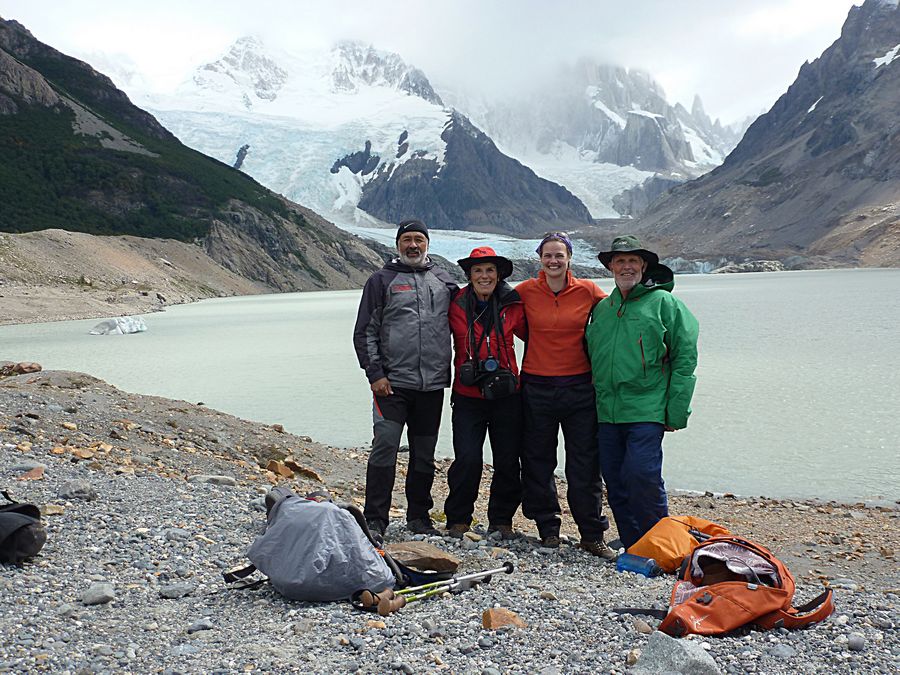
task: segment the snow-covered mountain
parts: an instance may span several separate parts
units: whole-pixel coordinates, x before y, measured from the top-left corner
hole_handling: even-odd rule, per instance
[[[139,102],[186,144],[233,166],[241,156],[240,168],[267,186],[341,224],[355,227],[377,222],[376,216],[393,221],[402,217],[419,217],[444,228],[532,233],[539,227],[576,227],[590,222],[590,214],[581,202],[561,187],[539,177],[518,162],[502,156],[489,139],[479,141],[479,152],[454,152],[448,161],[447,147],[472,148],[465,138],[476,138],[480,132],[464,117],[445,107],[423,73],[405,63],[399,56],[354,42],[343,42],[326,51],[287,52],[269,47],[253,36],[238,39],[220,59],[201,67],[171,96],[137,96]],[[358,208],[362,199],[369,213]]]
[[[803,64],[794,83],[749,129],[720,167],[689,183],[677,187],[653,205],[634,227],[644,238],[661,242],[661,253],[688,251],[707,258],[739,252],[756,258],[781,259],[792,265],[835,265],[898,266],[900,262],[900,32],[900,3],[896,0],[865,0],[861,6],[851,7],[839,37],[819,58]]]
[[[468,115],[495,140],[501,149],[534,169],[538,174],[565,185],[588,205],[594,217],[614,217],[631,211],[641,198],[613,200],[622,192],[648,181],[648,190],[654,190],[662,183],[675,184],[697,176],[720,164],[740,138],[740,132],[709,119],[698,96],[690,111],[680,105],[670,105],[661,86],[646,72],[582,60],[573,66],[561,68],[552,80],[534,83],[529,91],[520,91],[513,97],[492,97],[482,93],[472,96],[458,90],[440,90],[443,98]]]

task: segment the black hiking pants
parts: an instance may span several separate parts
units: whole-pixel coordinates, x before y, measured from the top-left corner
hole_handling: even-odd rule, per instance
[[[486,400],[453,393],[451,397],[454,459],[447,474],[449,493],[444,506],[447,527],[458,524],[471,525],[483,470],[483,450],[486,434],[490,439],[493,468],[487,514],[489,526],[510,525],[521,500],[520,453],[522,426],[521,395],[517,394],[496,400]]]
[[[405,485],[407,504],[407,521],[428,518],[433,502],[431,492],[435,473],[434,456],[443,405],[443,389],[426,392],[393,387],[393,394],[386,397],[373,397],[373,442],[367,465],[365,506],[364,513],[367,520],[376,520],[386,526],[388,522],[396,471],[397,455],[404,426],[406,426],[409,445],[409,462]]]
[[[522,386],[524,426],[522,455],[523,514],[536,522],[541,537],[559,536],[561,521],[561,512],[554,473],[557,466],[558,433],[561,426],[565,443],[565,475],[568,483],[567,498],[571,513],[583,540],[594,541],[602,539],[604,531],[609,528],[608,520],[602,513],[602,485],[596,441],[597,425],[593,383],[564,386],[530,383],[525,382]]]

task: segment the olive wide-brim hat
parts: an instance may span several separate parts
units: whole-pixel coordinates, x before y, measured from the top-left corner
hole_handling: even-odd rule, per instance
[[[611,250],[598,253],[597,257],[604,266],[609,270],[612,258],[615,254],[622,253],[633,253],[638,255],[643,258],[649,267],[659,263],[659,258],[657,254],[643,248],[642,247],[637,237],[633,235],[624,235],[615,238],[611,245]]]
[[[468,257],[458,260],[457,262],[463,270],[467,279],[470,277],[470,270],[473,265],[485,263],[491,263],[496,264],[499,280],[504,280],[512,274],[513,268],[512,262],[507,258],[497,255],[493,248],[485,246],[473,248]]]

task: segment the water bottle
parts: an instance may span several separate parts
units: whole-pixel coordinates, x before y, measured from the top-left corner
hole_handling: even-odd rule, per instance
[[[627,553],[621,553],[618,557],[616,563],[616,569],[618,572],[627,571],[637,573],[647,577],[654,577],[663,573],[663,571],[654,559]]]

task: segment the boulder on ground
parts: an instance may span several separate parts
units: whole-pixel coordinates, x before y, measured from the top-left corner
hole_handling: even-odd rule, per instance
[[[403,564],[416,569],[455,573],[460,565],[460,560],[454,556],[431,544],[423,541],[406,541],[388,544],[386,550],[397,560]]]
[[[721,671],[713,659],[698,643],[683,639],[677,639],[659,631],[655,631],[650,636],[646,646],[642,651],[635,668],[629,671],[632,675],[669,674],[682,673],[686,675],[721,675]]]

